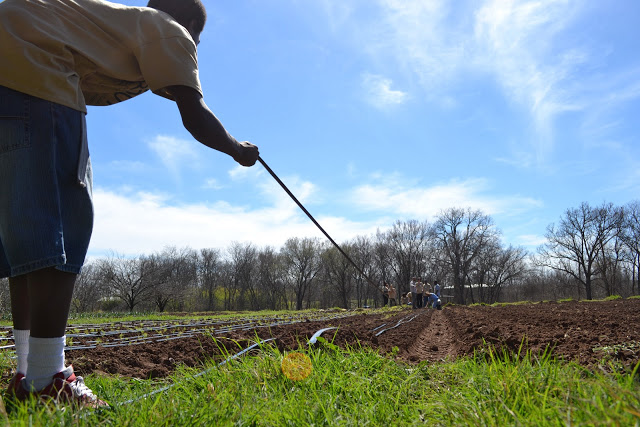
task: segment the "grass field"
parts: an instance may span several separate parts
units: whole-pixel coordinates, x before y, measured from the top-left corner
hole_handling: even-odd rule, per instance
[[[0,409],[0,422],[11,425],[98,425],[131,426],[164,425],[170,426],[213,425],[303,426],[308,425],[467,425],[480,426],[601,425],[640,426],[640,376],[637,365],[633,372],[587,369],[571,363],[559,362],[548,356],[510,355],[493,352],[488,348],[474,356],[451,362],[404,365],[366,348],[341,349],[320,338],[320,344],[303,352],[311,359],[312,369],[307,378],[295,381],[282,374],[282,359],[287,356],[265,342],[255,351],[221,364],[212,363],[197,369],[180,368],[170,378],[159,381],[92,375],[84,379],[94,392],[111,404],[111,409],[96,411],[86,410],[74,412],[32,402]],[[0,368],[9,372],[13,362],[6,357],[0,360]]]

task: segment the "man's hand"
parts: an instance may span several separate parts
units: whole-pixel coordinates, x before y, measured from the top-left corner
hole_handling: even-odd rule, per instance
[[[259,151],[257,146],[246,141],[237,142],[236,151],[238,153],[233,156],[234,160],[243,166],[253,166],[256,162],[259,156]]]

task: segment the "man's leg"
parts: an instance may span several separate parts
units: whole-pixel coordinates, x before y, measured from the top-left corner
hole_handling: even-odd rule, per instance
[[[30,322],[29,315],[29,305],[27,279],[25,275],[9,278],[9,282],[11,303],[11,308],[13,323],[13,331],[17,362],[16,372],[25,376],[27,369],[27,359],[29,351]],[[11,389],[15,385],[10,385]]]
[[[64,362],[65,332],[75,281],[77,275],[60,271],[52,267],[26,274],[29,304],[29,324],[31,328],[31,335],[29,339],[29,347],[27,377],[27,385],[38,391],[52,383],[52,377],[64,369]]]
[[[31,336],[39,338],[51,338],[64,336],[65,332],[76,278],[76,274],[60,271],[51,267],[32,272],[27,274],[28,290],[30,309],[30,316]]]

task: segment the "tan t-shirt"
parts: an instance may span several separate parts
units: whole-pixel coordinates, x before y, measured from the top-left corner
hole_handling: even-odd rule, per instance
[[[85,112],[87,105],[110,105],[133,97],[149,89],[161,95],[168,96],[162,89],[174,85],[182,85],[194,88],[202,94],[198,73],[196,46],[187,30],[166,14],[151,8],[126,6],[99,0],[6,0],[0,4],[0,85]]]

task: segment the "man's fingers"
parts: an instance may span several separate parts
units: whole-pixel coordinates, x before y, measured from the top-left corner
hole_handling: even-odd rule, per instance
[[[245,141],[240,143],[243,148],[241,157],[240,162],[243,166],[253,166],[256,162],[259,156],[259,151],[257,146]]]

